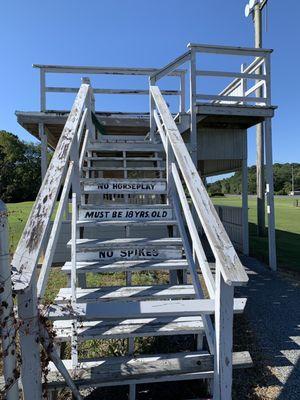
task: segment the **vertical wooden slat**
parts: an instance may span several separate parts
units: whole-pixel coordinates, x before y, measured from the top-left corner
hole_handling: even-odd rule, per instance
[[[214,400],[231,400],[232,384],[232,350],[233,336],[232,332],[233,326],[233,304],[234,288],[226,284],[222,276],[218,262],[216,264],[216,283],[215,306],[215,341],[214,372]]]
[[[191,152],[191,156],[194,163],[197,167],[197,135],[196,112],[196,58],[196,54],[195,50],[191,47],[190,64],[190,136]]]
[[[44,178],[46,174],[47,168],[47,135],[45,131],[45,128],[43,123],[39,123],[38,125],[39,131],[39,136],[41,143],[41,180],[43,181]]]
[[[0,304],[2,305],[1,309],[0,318],[2,347],[4,376],[5,384],[8,388],[6,396],[7,400],[19,400],[18,387],[18,383],[15,377],[16,367],[17,369],[16,356],[16,341],[15,337],[16,333],[14,322],[13,300],[12,293],[11,270],[10,266],[9,245],[9,240],[7,218],[7,210],[5,205],[0,199]]]
[[[77,273],[76,269],[77,257],[76,245],[77,237],[77,229],[76,225],[77,221],[77,196],[76,192],[73,192],[72,197],[72,215],[71,238],[71,261],[72,265],[71,272],[71,305],[73,309],[76,305],[76,299],[77,277]],[[77,324],[77,320],[76,315],[72,323],[71,353],[72,364],[72,368],[76,368],[78,363],[78,355]]]
[[[42,400],[42,380],[40,358],[40,343],[39,320],[37,300],[36,281],[35,273],[34,273],[31,280],[31,284],[27,290],[18,294],[18,317],[21,323],[19,331],[20,344],[22,356],[21,376],[23,391],[23,396],[24,400]]]
[[[249,235],[248,212],[248,168],[247,161],[248,157],[247,144],[247,131],[245,131],[244,136],[244,148],[242,164],[242,227],[243,235],[242,233],[243,248],[243,252],[245,255],[249,255]]]
[[[45,71],[42,67],[40,70],[40,108],[41,112],[45,112],[46,110],[46,93],[45,89],[46,85],[46,80]]]
[[[150,112],[150,141],[154,142],[155,125],[154,111],[155,107],[155,103],[149,89],[149,94]],[[151,86],[155,85],[156,81],[154,78],[149,78],[149,85]]]
[[[186,86],[185,88],[186,82],[186,73],[185,71],[181,73],[180,78],[180,92],[181,90],[180,99],[180,111],[181,113],[185,113],[186,109],[185,99],[186,93]]]

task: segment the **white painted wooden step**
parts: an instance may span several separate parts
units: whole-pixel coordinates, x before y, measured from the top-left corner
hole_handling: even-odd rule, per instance
[[[158,226],[162,225],[171,226],[177,225],[177,221],[175,220],[166,220],[160,219],[162,220],[148,220],[142,221],[133,220],[128,220],[106,221],[91,221],[87,220],[85,221],[77,221],[77,225],[82,227],[85,226],[89,226],[110,227],[114,227],[135,226]]]
[[[121,171],[138,171],[136,172],[143,171],[165,171],[165,167],[156,167],[152,166],[148,167],[144,166],[129,166],[125,167],[111,166],[92,166],[88,167],[82,167],[82,171],[110,171],[114,170]]]
[[[167,184],[165,179],[149,179],[143,178],[138,180],[136,179],[124,179],[94,178],[83,178],[81,181],[83,185],[83,191],[86,193],[103,193],[112,194],[116,193],[121,194],[162,194],[166,193],[167,188]]]
[[[144,141],[142,142],[133,141],[131,142],[122,143],[120,142],[105,143],[99,142],[90,142],[87,147],[87,151],[112,152],[118,152],[122,151],[135,152],[135,153],[140,152],[163,152],[164,150],[162,144],[157,144]]]
[[[164,260],[138,260],[116,261],[112,262],[108,261],[101,261],[77,262],[76,267],[77,273],[86,273],[90,272],[95,273],[104,273],[127,272],[159,271],[164,270],[164,271],[188,269],[188,265],[187,261],[183,259],[166,259]],[[69,274],[71,273],[71,262],[67,262],[62,266],[62,271]]]
[[[100,321],[87,321],[79,323],[77,328],[78,340],[83,341],[93,339],[114,339],[136,337],[165,336],[170,335],[198,334],[205,332],[201,316],[190,316],[177,318],[171,317],[149,318],[139,319],[104,320]],[[72,333],[72,321],[68,320],[63,320],[59,321],[54,321],[53,326],[56,333],[55,340],[61,342],[70,341]]]
[[[139,161],[153,162],[162,161],[160,162],[166,161],[161,157],[155,157],[151,156],[147,157],[131,157],[130,155],[128,156],[124,157],[100,156],[95,156],[87,157],[83,158],[88,161],[122,161],[126,160],[127,162],[136,161],[134,162]]]
[[[164,238],[158,239],[136,238],[120,238],[116,239],[105,240],[101,239],[79,239],[76,241],[77,261],[91,261],[113,259],[125,260],[136,259],[150,259],[155,260],[157,259],[182,258],[182,243],[181,238]],[[68,246],[72,245],[70,240]]]
[[[214,370],[214,361],[213,356],[206,352],[180,352],[182,353],[160,354],[153,356],[141,356],[111,357],[102,359],[98,361],[86,361],[81,362],[76,370],[76,375],[75,384],[80,387],[87,387],[91,386],[95,387],[158,382],[197,379],[212,378]],[[248,368],[252,366],[252,360],[249,352],[233,352],[233,368]],[[50,362],[50,372],[47,376],[48,387],[52,389],[64,387],[65,383],[61,376],[56,371],[54,365]],[[71,372],[72,369],[71,360],[64,360],[65,367]]]
[[[145,205],[111,204],[113,205],[98,206],[92,205],[86,206],[86,205],[79,207],[79,215],[78,219],[82,221],[85,220],[112,221],[119,220],[141,220],[169,220],[174,218],[172,209],[170,206],[160,205]]]
[[[167,299],[194,298],[195,292],[192,285],[175,285],[171,286],[167,285],[157,285],[153,286],[119,286],[95,288],[76,288],[76,301],[79,303],[86,303],[103,301],[122,300],[122,301],[133,300],[137,301],[140,300],[153,299],[158,300]],[[71,299],[71,288],[61,288],[55,300],[55,303],[65,303]]]
[[[72,319],[76,318],[80,321],[103,320],[101,319],[142,318],[167,317],[173,316],[174,318],[186,316],[197,316],[205,314],[214,315],[215,307],[214,300],[208,299],[193,299],[191,300],[164,300],[146,301],[110,302],[92,303],[82,303],[76,304],[72,309],[70,305],[61,304],[48,306],[45,310],[46,316],[52,320],[57,320]],[[234,312],[239,313],[243,312],[246,302],[245,298],[234,299]]]

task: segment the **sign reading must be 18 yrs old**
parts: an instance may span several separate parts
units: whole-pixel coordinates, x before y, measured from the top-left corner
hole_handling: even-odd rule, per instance
[[[151,207],[142,209],[139,207],[130,207],[115,209],[109,208],[91,209],[87,209],[81,208],[79,211],[79,218],[81,221],[86,220],[109,221],[107,220],[132,220],[136,221],[147,220],[159,220],[163,219],[167,220],[172,219],[172,212],[171,208],[161,207],[157,208]]]

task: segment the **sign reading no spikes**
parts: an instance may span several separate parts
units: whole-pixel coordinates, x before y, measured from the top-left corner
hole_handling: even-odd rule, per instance
[[[80,209],[79,214],[79,220],[95,220],[99,221],[116,220],[157,220],[165,220],[172,219],[172,210],[163,208],[151,208],[143,209],[136,207],[138,208],[124,208],[115,210],[113,209]]]
[[[119,249],[105,250],[86,252],[77,252],[77,260],[80,261],[105,260],[115,259],[122,260],[140,260],[163,259],[174,259],[181,258],[182,254],[181,249],[172,248],[168,249],[158,248],[130,248],[126,249]]]

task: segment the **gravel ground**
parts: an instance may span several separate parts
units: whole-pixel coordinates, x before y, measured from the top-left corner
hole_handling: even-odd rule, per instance
[[[247,287],[239,289],[239,293],[248,298],[245,314],[245,318],[250,331],[252,331],[255,338],[256,346],[260,354],[259,359],[255,360],[256,355],[254,353],[254,361],[258,363],[262,373],[261,382],[257,381],[254,398],[275,400],[300,400],[300,283],[297,279],[284,276],[279,273],[275,274],[258,261],[251,258],[243,258],[243,263],[248,269],[250,281]]]

